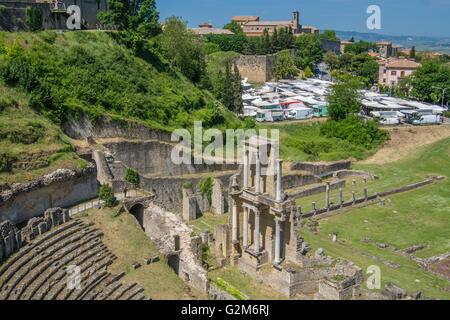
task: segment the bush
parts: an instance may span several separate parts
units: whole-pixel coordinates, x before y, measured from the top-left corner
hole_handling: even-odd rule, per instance
[[[384,141],[388,138],[388,133],[379,129],[378,125],[375,121],[371,120],[363,122],[356,116],[352,116],[340,121],[329,120],[321,125],[320,132],[323,135],[329,138],[338,138],[349,142],[357,146],[361,146],[368,149],[375,147]]]
[[[104,201],[104,205],[107,207],[112,207],[115,205],[116,201],[112,188],[108,185],[101,185],[99,193],[99,199],[103,201]]]
[[[18,106],[18,102],[14,99],[10,97],[6,97],[0,96],[0,112],[1,112],[7,108],[16,107]]]
[[[212,194],[213,184],[214,182],[212,177],[207,177],[199,183],[199,188],[202,195],[207,197],[208,201],[211,203],[212,198]]]
[[[444,117],[450,118],[450,111],[445,111],[443,114]]]
[[[127,182],[136,186],[139,185],[140,179],[139,173],[135,170],[131,168],[127,168],[126,171],[124,179]]]
[[[16,158],[10,154],[5,152],[1,152],[3,153],[0,153],[0,173],[3,172],[10,172],[12,169],[13,164],[16,160]]]

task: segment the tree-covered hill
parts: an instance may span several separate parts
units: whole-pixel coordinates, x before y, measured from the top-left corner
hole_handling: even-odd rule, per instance
[[[225,127],[234,127],[241,126],[239,120],[216,100],[209,91],[200,89],[179,72],[165,59],[157,39],[144,40],[121,32],[66,32],[44,31],[36,33],[0,33],[0,78],[5,84],[27,92],[30,97],[30,106],[57,123],[63,123],[69,114],[76,115],[85,112],[94,120],[105,114],[120,119],[131,119],[140,121],[150,126],[167,130],[174,128],[191,126],[194,120],[202,120],[206,126]]]

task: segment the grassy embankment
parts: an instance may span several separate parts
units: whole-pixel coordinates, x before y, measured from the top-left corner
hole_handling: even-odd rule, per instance
[[[20,91],[9,88],[0,83],[0,184],[21,182],[28,181],[51,172],[59,168],[79,169],[88,164],[75,154],[69,140],[61,131],[58,126],[53,124],[46,118],[33,111],[28,104],[28,96]]]
[[[448,281],[426,272],[411,260],[400,255],[396,250],[401,250],[415,245],[424,244],[425,248],[414,253],[417,257],[426,258],[450,251],[450,203],[449,199],[450,189],[450,140],[448,138],[429,146],[420,148],[413,154],[402,160],[381,166],[356,164],[355,168],[369,171],[379,176],[380,180],[373,182],[369,189],[388,189],[423,179],[430,175],[442,175],[447,177],[445,180],[423,188],[389,197],[385,205],[374,204],[364,208],[349,209],[339,214],[319,220],[318,232],[316,235],[305,227],[302,232],[306,240],[311,243],[314,251],[320,247],[325,249],[326,254],[349,259],[365,269],[370,265],[379,265],[382,272],[382,283],[393,282],[410,291],[422,291],[424,295],[440,298],[450,298]],[[311,197],[298,201],[310,209]],[[338,232],[338,243],[332,243],[330,237],[333,232]],[[400,265],[398,269],[387,266],[382,262],[393,262]],[[390,247],[383,249],[378,247],[378,243],[385,243]]]

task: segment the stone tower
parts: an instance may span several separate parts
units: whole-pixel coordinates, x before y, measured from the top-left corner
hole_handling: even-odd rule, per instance
[[[301,31],[300,19],[300,15],[299,11],[294,11],[292,15],[292,26],[293,32],[294,34],[302,32]]]

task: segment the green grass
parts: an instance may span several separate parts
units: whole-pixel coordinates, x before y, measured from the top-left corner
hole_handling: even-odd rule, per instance
[[[12,166],[7,170],[0,172],[0,184],[29,181],[38,177],[49,173],[59,168],[80,169],[86,166],[87,162],[78,157],[73,151],[68,139],[57,126],[52,123],[46,118],[32,110],[28,105],[28,96],[20,91],[7,87],[0,82],[0,97],[1,101],[8,101],[7,106],[2,107],[0,111],[0,154],[6,154],[10,157]],[[15,163],[25,163],[27,167],[14,166]]]
[[[264,129],[278,129],[280,134],[280,139],[281,143],[280,150],[280,155],[284,160],[297,161],[318,161],[316,160],[330,161],[346,159],[364,159],[376,152],[376,148],[369,149],[359,146],[354,145],[345,140],[334,138],[328,138],[320,134],[320,124],[323,120],[311,121],[287,123],[263,124],[259,124],[257,128]],[[314,150],[319,150],[316,155]]]
[[[385,205],[374,204],[363,208],[345,210],[341,213],[319,220],[318,234],[314,234],[306,228],[303,228],[303,237],[313,245],[313,250],[323,246],[326,254],[351,260],[364,269],[371,265],[379,265],[382,271],[382,283],[393,282],[410,291],[421,291],[426,295],[438,298],[450,299],[450,293],[446,290],[449,285],[448,281],[424,271],[413,261],[400,255],[395,249],[402,249],[424,243],[426,248],[415,253],[419,257],[426,258],[450,251],[450,203],[449,199],[450,189],[450,139],[446,139],[432,145],[421,148],[414,154],[402,160],[381,166],[371,165],[355,165],[356,168],[367,170],[379,176],[380,180],[373,182],[373,189],[391,189],[397,186],[419,181],[430,175],[445,175],[446,179],[426,187],[388,197],[391,201]],[[385,265],[383,261],[390,261],[400,264],[401,268],[395,269]],[[332,243],[330,235],[338,231],[338,243]],[[377,243],[387,243],[389,247],[385,249],[378,248]],[[365,238],[371,239],[369,243],[360,241]]]
[[[257,283],[254,278],[246,274],[241,273],[237,267],[233,266],[226,266],[226,267],[209,272],[208,276],[213,282],[217,282],[218,279],[221,279],[230,286],[234,288],[239,292],[250,298],[250,300],[282,300],[287,298],[285,297],[273,289],[261,283]]]
[[[158,251],[155,246],[140,228],[132,215],[124,213],[118,216],[114,217],[117,208],[107,208],[99,210],[94,209],[87,212],[82,219],[86,221],[95,223],[95,226],[102,230],[104,235],[102,240],[105,244],[117,257],[112,266],[107,269],[114,274],[125,272],[126,274],[124,281],[129,282],[136,282],[145,289],[145,294],[153,299],[185,299],[193,297],[186,295],[185,286],[183,282],[165,262],[161,255],[159,262],[148,265],[145,264],[144,259],[154,255],[159,255]],[[142,266],[135,270],[130,266],[135,262],[139,262]],[[199,298],[203,297],[199,294],[194,292]]]
[[[198,234],[202,231],[207,230],[213,233],[215,232],[215,227],[220,224],[227,224],[229,219],[229,214],[218,215],[210,213],[204,213],[200,218],[190,221],[190,223],[193,227],[196,234]]]

